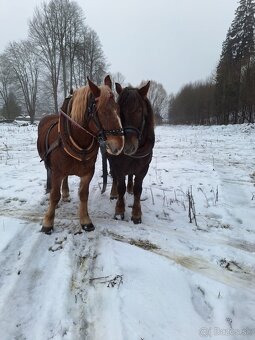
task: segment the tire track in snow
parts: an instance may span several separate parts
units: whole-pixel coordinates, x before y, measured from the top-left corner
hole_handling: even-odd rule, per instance
[[[187,256],[183,254],[179,253],[175,251],[171,251],[162,249],[155,244],[151,243],[146,240],[137,239],[134,243],[134,239],[126,237],[107,231],[105,232],[115,240],[122,242],[127,243],[133,246],[137,246],[154,253],[160,256],[162,256],[170,260],[184,268],[201,274],[215,280],[235,288],[246,288],[254,290],[255,272],[248,268],[243,268],[236,266],[228,269],[228,267],[223,267],[207,260],[207,259],[197,256]]]
[[[219,200],[228,203],[229,201],[229,205],[225,205],[226,215],[238,226],[243,227],[247,229],[253,229],[248,225],[249,221],[246,221],[246,216],[253,216],[253,220],[255,220],[254,203],[252,199],[252,192],[254,192],[254,185],[251,178],[249,173],[247,173],[247,169],[243,170],[239,169],[238,174],[238,178],[234,169],[227,168],[217,165],[215,169],[219,179],[220,185],[220,192],[219,196],[223,195],[221,196],[224,198]],[[232,209],[231,205],[240,207],[238,209]],[[247,209],[249,209],[249,213],[247,213]]]
[[[0,340],[20,339],[33,340],[58,339],[62,338],[80,340],[87,339],[87,321],[89,307],[87,301],[87,292],[89,284],[89,280],[92,276],[93,268],[97,250],[97,233],[90,237],[86,233],[75,235],[70,233],[70,227],[49,236],[35,231],[34,224],[24,225],[11,239],[0,253],[0,287],[1,291],[0,302]],[[59,243],[63,248],[57,251]]]
[[[102,237],[100,230],[97,234],[97,246],[98,252],[94,258],[94,262],[92,270],[90,272],[90,286],[88,292],[88,305],[89,309],[88,318],[88,340],[101,339],[111,339],[114,333],[114,339],[124,339],[123,334],[123,323],[121,309],[122,303],[118,288],[121,283],[122,282],[118,280],[122,273],[120,271],[113,244],[115,241],[108,237]]]
[[[14,237],[4,250],[5,258],[4,263],[1,263],[3,269],[1,277],[1,293],[2,297],[0,305],[0,312],[3,317],[0,321],[0,329],[1,339],[18,339],[45,339],[50,337],[54,338],[55,333],[65,333],[67,330],[59,317],[61,308],[66,309],[64,304],[65,300],[61,301],[62,295],[61,293],[66,290],[69,284],[68,273],[62,273],[60,269],[64,264],[68,266],[68,259],[65,253],[55,255],[47,250],[52,243],[52,240],[46,236],[38,233],[35,234],[30,228],[26,227]]]

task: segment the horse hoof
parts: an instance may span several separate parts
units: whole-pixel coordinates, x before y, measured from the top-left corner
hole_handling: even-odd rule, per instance
[[[131,220],[132,220],[134,224],[138,224],[142,223],[141,218],[140,216],[140,218],[136,218],[132,217]]]
[[[43,225],[40,231],[41,232],[42,232],[48,235],[52,235],[51,234],[53,230],[53,226],[48,227],[44,226]]]
[[[119,218],[122,220],[124,220],[124,213],[122,214],[115,214],[114,217],[115,220],[119,220]]]
[[[118,197],[117,195],[110,195],[110,200],[114,200],[119,198]]]
[[[87,232],[90,232],[95,230],[95,226],[91,223],[87,224],[85,224],[81,225],[82,229]]]

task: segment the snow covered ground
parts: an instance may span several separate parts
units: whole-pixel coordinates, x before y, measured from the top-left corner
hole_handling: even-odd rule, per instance
[[[61,202],[56,212],[55,232],[49,236],[39,232],[43,214],[48,204],[45,192],[46,173],[37,153],[36,146],[37,126],[23,126],[20,122],[15,124],[0,124],[0,332],[0,340],[41,340],[52,339],[77,340],[81,339],[96,340],[196,340],[205,338],[224,339],[255,339],[255,151],[255,125],[247,125],[204,127],[164,126],[156,128],[156,142],[153,160],[144,184],[142,208],[143,212],[143,224],[135,225],[130,221],[132,197],[127,195],[128,206],[124,221],[113,220],[115,201],[110,201],[109,196],[111,178],[105,193],[101,195],[100,188],[102,184],[100,155],[97,162],[96,172],[91,184],[89,201],[90,215],[96,227],[95,233],[79,233],[78,208],[78,178],[70,178],[71,202],[67,203]],[[189,210],[189,202],[194,203]]]

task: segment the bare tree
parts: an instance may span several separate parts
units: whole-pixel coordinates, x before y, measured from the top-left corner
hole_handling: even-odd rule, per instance
[[[64,96],[66,96],[68,91],[68,87],[72,87],[73,77],[73,71],[74,59],[77,52],[78,44],[81,38],[84,27],[84,19],[82,11],[80,7],[75,2],[71,2],[68,0],[55,0],[50,3],[52,7],[52,14],[54,18],[57,42],[59,47],[59,53],[61,62],[62,80],[63,88],[64,92]]]
[[[8,58],[8,62],[13,73],[13,77],[22,93],[22,95],[26,109],[30,118],[31,123],[35,122],[34,121],[38,91],[39,64],[39,60],[38,56],[34,52],[34,47],[31,42],[26,40],[19,43],[16,42],[10,43],[6,51]]]
[[[31,39],[37,44],[37,52],[44,64],[50,76],[55,112],[58,112],[58,97],[60,88],[63,88],[63,94],[65,97],[68,91],[73,85],[78,86],[86,84],[87,76],[96,82],[101,82],[106,70],[106,64],[102,48],[98,37],[95,31],[85,26],[82,9],[76,3],[69,0],[51,0],[47,5],[44,1],[40,9],[36,8],[33,19],[29,22],[29,31]]]
[[[29,23],[29,36],[34,42],[37,47],[36,51],[38,55],[41,59],[47,69],[49,73],[51,82],[53,99],[54,101],[54,109],[56,113],[58,110],[58,89],[60,73],[61,60],[58,45],[58,38],[56,26],[54,10],[55,8],[54,1],[50,1],[49,5],[44,2],[42,5],[41,9],[37,8],[35,10],[33,19]]]
[[[111,79],[112,77],[113,82],[117,82],[122,85],[123,85],[125,81],[125,77],[121,72],[117,72],[115,73],[111,73]]]
[[[151,102],[154,112],[156,120],[156,123],[160,123],[162,120],[167,118],[168,112],[167,114],[168,108],[168,104],[169,102],[167,93],[162,84],[155,81],[151,81],[149,90],[148,95],[148,97]]]
[[[104,55],[100,41],[96,32],[88,27],[85,27],[80,41],[78,43],[77,54],[75,59],[74,70],[74,77],[76,86],[80,86],[85,84],[88,77],[99,84],[102,80],[102,79],[106,72],[107,67]]]
[[[117,73],[111,73],[111,78],[113,83],[118,83],[122,85],[123,88],[124,86],[125,79],[124,75],[119,72],[115,72]],[[116,90],[114,85],[113,87],[113,91],[116,98],[118,97],[117,91]]]

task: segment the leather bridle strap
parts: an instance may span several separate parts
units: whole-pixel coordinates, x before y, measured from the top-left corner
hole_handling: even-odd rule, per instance
[[[77,123],[68,115],[61,110],[60,109],[60,114],[62,115],[68,120],[76,127],[80,129],[82,131],[89,134],[93,137],[96,138],[97,136],[92,133]]]
[[[126,126],[123,128],[124,132],[124,134],[126,133],[130,133],[131,131],[131,133],[135,132],[137,135],[138,140],[140,141],[141,139],[145,124],[145,119],[143,114],[143,119],[142,124],[140,128],[137,128],[133,126]]]

